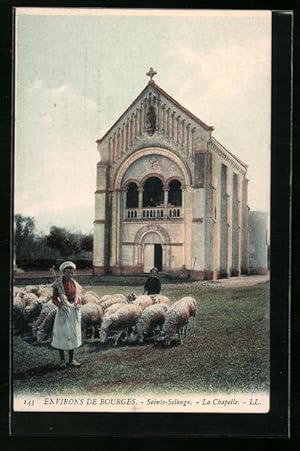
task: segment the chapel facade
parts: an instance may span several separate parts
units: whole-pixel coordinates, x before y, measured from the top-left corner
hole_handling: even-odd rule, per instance
[[[177,275],[183,271],[197,279],[212,279],[249,274],[249,217],[247,165],[232,154],[213,137],[213,127],[206,124],[181,105],[153,81],[155,73],[151,67],[148,74],[150,81],[134,101],[102,138],[96,140],[101,159],[97,165],[97,177],[95,197],[94,244],[93,265],[95,274],[119,274],[148,273],[154,265],[160,272]],[[260,250],[260,267],[256,270],[261,273],[267,273],[266,244],[258,240],[258,246]],[[252,273],[256,271],[255,254],[252,247]],[[262,221],[255,222],[262,228],[267,224]]]

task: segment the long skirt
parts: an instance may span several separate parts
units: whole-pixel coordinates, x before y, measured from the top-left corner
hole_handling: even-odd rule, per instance
[[[53,337],[51,345],[56,349],[65,350],[71,350],[80,346],[82,342],[81,335],[81,312],[73,306],[66,308],[59,308],[57,311],[53,328]]]

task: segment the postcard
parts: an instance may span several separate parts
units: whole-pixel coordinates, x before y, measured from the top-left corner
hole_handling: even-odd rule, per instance
[[[268,414],[270,407],[270,250],[271,11],[72,8],[20,8],[15,9],[14,284],[12,304],[12,387],[14,412],[235,413]]]

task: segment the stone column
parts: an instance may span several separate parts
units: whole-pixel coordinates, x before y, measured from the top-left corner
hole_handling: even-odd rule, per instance
[[[175,143],[176,145],[178,142],[178,117],[176,116],[176,112],[174,112],[174,129],[173,140]]]
[[[158,132],[158,100],[156,96],[154,96],[153,100],[155,115],[156,121],[155,128],[155,132]]]
[[[117,161],[115,159],[115,157],[113,153],[112,139],[110,136],[109,141],[109,159],[113,161],[113,162]]]
[[[185,127],[185,119],[183,119],[182,122],[182,140],[183,152],[185,153],[186,150],[185,145],[185,138],[186,134]]]
[[[135,139],[136,135],[135,124],[136,123],[135,118],[135,113],[132,113],[131,118],[131,142],[133,146]]]
[[[204,279],[215,280],[217,277],[217,240],[218,236],[217,209],[217,188],[216,165],[216,160],[214,155],[209,152],[205,154],[206,159],[205,184],[205,250],[205,261],[204,266],[205,270]]]
[[[129,149],[132,145],[132,121],[130,117],[128,120],[128,141]]]
[[[143,123],[143,132],[145,132],[146,128],[147,113],[148,107],[148,101],[146,97],[144,100],[144,106]]]
[[[176,119],[176,132],[177,130],[176,137],[176,143],[179,144],[180,144],[180,116],[177,116]]]
[[[140,130],[140,134],[141,136],[144,132],[143,122],[144,112],[143,102],[141,102],[140,113],[140,119],[139,117],[140,123],[140,127],[139,125]]]
[[[169,119],[170,115],[170,108],[167,108],[166,113],[166,134],[168,138],[170,135]]]
[[[162,106],[162,134],[164,134],[165,136],[166,133],[165,112],[166,105],[164,103]]]
[[[193,187],[187,186],[184,192],[185,196],[184,202],[185,206],[184,211],[184,262],[183,262],[188,270],[192,270],[193,266],[192,251],[192,232],[191,234],[192,226],[192,221],[193,215],[192,211],[193,199]]]
[[[164,190],[164,208],[165,212],[168,206],[168,194],[169,190],[168,187],[165,187]]]
[[[187,155],[189,156],[191,154],[190,143],[190,123],[187,124],[186,133],[186,147]]]
[[[143,208],[143,187],[139,187],[138,190],[138,208],[141,209]]]
[[[227,186],[226,190],[227,202],[227,232],[228,230],[227,237],[227,247],[228,251],[227,258],[228,278],[231,274],[232,268],[232,180],[233,182],[232,176],[232,172],[230,167],[227,167]]]
[[[227,166],[223,164],[221,166],[221,203],[220,234],[220,264],[219,277],[224,278],[229,278],[228,252],[228,198],[227,187],[228,179]]]
[[[111,207],[114,214],[112,215],[111,236],[112,237],[111,242],[111,251],[110,266],[115,274],[116,270],[117,264],[117,249],[118,245],[117,236],[118,221],[117,196],[120,194],[117,192],[113,192],[111,196],[112,198],[112,203]]]
[[[159,134],[161,127],[161,101],[159,97],[157,100],[157,116],[156,123],[157,131]]]
[[[95,274],[102,274],[106,271],[107,257],[106,253],[107,249],[107,211],[107,186],[108,166],[108,162],[103,162],[99,161],[97,165],[97,188],[95,194],[95,210],[94,233],[93,263]]]
[[[126,213],[127,194],[127,188],[123,188],[121,189],[120,204],[121,204],[120,211],[120,215],[122,219],[126,219],[127,218]]]
[[[174,110],[171,114],[171,137],[174,142],[175,124],[175,113]]]
[[[129,139],[129,119],[127,119],[126,128],[126,152],[130,146]]]
[[[238,275],[241,275],[241,262],[242,242],[242,184],[241,180],[242,178],[241,174],[238,174],[237,179],[237,218],[238,238]]]

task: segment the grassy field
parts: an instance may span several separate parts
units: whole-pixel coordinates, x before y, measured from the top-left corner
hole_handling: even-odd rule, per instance
[[[163,291],[173,302],[186,295],[192,295],[197,299],[198,307],[195,331],[190,330],[183,344],[169,347],[156,347],[152,344],[136,345],[125,345],[113,348],[100,344],[98,339],[88,339],[75,352],[76,359],[80,360],[82,364],[81,368],[60,370],[57,366],[59,353],[51,347],[50,343],[36,344],[32,338],[15,336],[13,342],[14,388],[16,394],[29,392],[33,395],[75,394],[108,395],[127,395],[150,392],[154,394],[205,392],[255,392],[267,390],[269,385],[269,282],[249,286],[225,287],[216,283],[193,283],[177,285],[172,284],[163,286]],[[100,295],[119,292],[127,294],[133,291],[140,294],[143,288],[130,286],[87,287]]]

